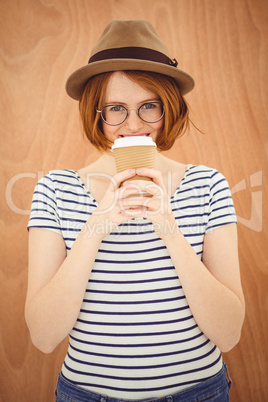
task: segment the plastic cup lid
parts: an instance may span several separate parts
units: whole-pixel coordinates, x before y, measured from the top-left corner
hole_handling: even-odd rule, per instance
[[[151,137],[141,136],[130,136],[128,137],[124,137],[116,139],[113,144],[112,149],[133,146],[156,146],[155,142],[153,141]]]

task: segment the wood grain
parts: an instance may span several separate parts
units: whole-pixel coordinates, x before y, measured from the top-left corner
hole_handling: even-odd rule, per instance
[[[267,397],[267,312],[268,308],[267,277],[267,228],[268,224],[267,209],[268,93],[267,88],[268,54],[268,0],[146,0],[65,0],[1,0],[0,5],[0,42],[1,142],[0,157],[2,173],[0,178],[1,190],[0,306],[0,402],[49,402],[54,400],[54,388],[67,346],[67,339],[50,355],[44,355],[32,346],[24,319],[24,306],[27,282],[27,223],[33,189],[38,179],[50,169],[65,168],[78,169],[88,164],[97,157],[95,150],[87,143],[82,133],[77,111],[77,103],[68,98],[64,89],[65,82],[70,73],[87,62],[91,48],[111,19],[132,19],[145,18],[153,24],[168,46],[171,58],[176,57],[180,67],[195,76],[196,89],[186,97],[191,108],[191,119],[205,134],[201,134],[192,126],[188,134],[181,138],[167,155],[180,162],[203,164],[217,168],[227,177],[231,188],[239,221],[239,248],[242,278],[247,304],[247,313],[240,344],[225,356],[233,382],[231,402],[264,402]]]

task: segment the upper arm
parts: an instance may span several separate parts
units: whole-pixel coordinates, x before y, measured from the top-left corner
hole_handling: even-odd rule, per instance
[[[66,247],[62,235],[50,230],[34,227],[29,228],[28,265],[28,286],[26,304],[26,308],[32,299],[52,278],[56,273],[66,257]]]
[[[234,223],[230,223],[217,228],[208,232],[204,237],[203,256],[202,261],[214,277],[239,297],[240,301],[244,304],[244,298],[241,283],[239,263],[237,237],[237,225]]]

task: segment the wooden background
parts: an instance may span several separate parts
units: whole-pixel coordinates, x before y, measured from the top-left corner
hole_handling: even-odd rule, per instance
[[[205,134],[198,133],[193,127],[167,155],[181,162],[203,164],[217,168],[227,177],[232,190],[238,218],[239,244],[242,278],[247,305],[247,315],[240,344],[225,356],[234,384],[232,388],[231,402],[267,402],[267,310],[268,304],[267,273],[267,159],[268,143],[267,132],[268,96],[267,85],[268,63],[268,0],[28,0],[0,0],[0,46],[1,158],[1,205],[0,338],[0,402],[49,402],[54,400],[54,385],[66,350],[67,339],[50,355],[44,355],[32,346],[24,319],[24,308],[27,280],[27,223],[33,190],[37,180],[51,169],[62,168],[78,169],[90,163],[97,155],[82,135],[76,102],[67,97],[64,88],[65,82],[70,73],[87,62],[90,49],[111,19],[135,19],[144,18],[151,21],[168,46],[171,58],[176,57],[180,66],[195,77],[196,89],[186,97],[191,106],[191,119]]]

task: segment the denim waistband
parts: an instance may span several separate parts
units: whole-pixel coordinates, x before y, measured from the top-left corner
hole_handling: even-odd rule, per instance
[[[64,378],[61,372],[59,375],[55,391],[57,397],[56,402],[134,402],[188,402],[200,400],[204,400],[208,401],[213,399],[214,402],[229,401],[229,392],[232,382],[229,375],[227,366],[223,362],[223,366],[219,373],[209,379],[181,391],[175,394],[170,394],[166,396],[158,398],[150,398],[137,400],[129,399],[119,399],[100,394],[95,393],[82,388]]]

